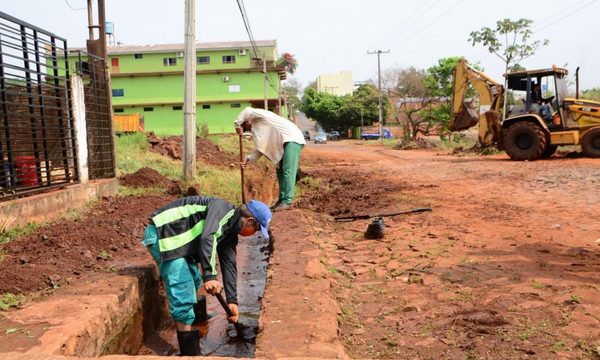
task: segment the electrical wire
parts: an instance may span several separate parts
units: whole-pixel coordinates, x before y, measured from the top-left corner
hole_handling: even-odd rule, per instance
[[[396,44],[395,46],[399,46],[399,45],[404,43],[409,40],[411,40],[416,37],[416,36],[430,27],[442,18],[449,15],[452,11],[453,10],[461,4],[464,0],[458,0],[454,5],[450,6],[431,22],[418,30],[414,33],[413,34],[397,43]]]
[[[254,38],[248,17],[243,0],[236,0],[241,14],[244,25],[252,46],[254,53],[254,57],[257,58],[258,56],[258,51],[255,39]],[[279,92],[279,91],[275,86],[272,81],[270,77],[267,73],[263,73],[268,82],[270,86],[274,91]],[[263,53],[263,61],[267,61],[265,59]]]
[[[385,37],[378,43],[376,44],[375,48],[378,48],[390,38],[398,34],[411,24],[410,22],[413,18],[430,0],[425,0],[418,8],[409,15],[406,19],[402,21],[400,25]]]
[[[541,30],[545,29],[554,24],[568,17],[597,2],[599,0],[592,0],[592,1],[586,4],[567,13],[555,20],[554,20],[547,24],[539,28],[534,29],[536,32],[540,32]]]
[[[87,7],[83,8],[73,8],[67,0],[64,0],[65,2],[71,10],[76,11],[88,10],[87,9]]]

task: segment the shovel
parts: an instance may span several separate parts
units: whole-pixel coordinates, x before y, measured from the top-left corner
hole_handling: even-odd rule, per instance
[[[225,311],[227,315],[227,317],[230,317],[234,315],[230,308],[229,307],[225,299],[221,293],[217,293],[216,295],[217,299]],[[242,324],[241,325],[238,320],[238,322],[233,323],[234,326],[237,334],[236,337],[240,339],[244,339],[244,334]]]
[[[240,161],[241,181],[241,182],[242,204],[246,204],[245,188],[244,183],[244,169],[241,165],[241,164],[244,160],[243,153],[243,143],[242,134],[239,134],[239,141]]]

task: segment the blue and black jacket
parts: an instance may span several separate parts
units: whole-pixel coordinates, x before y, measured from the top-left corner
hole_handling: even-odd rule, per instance
[[[218,256],[228,303],[237,303],[237,281],[236,252],[241,214],[240,210],[224,200],[205,196],[192,196],[176,200],[153,212],[151,216],[152,223],[156,226],[158,232],[161,261],[167,261],[183,257],[192,257],[201,267],[203,281],[215,280],[217,276],[216,261]]]

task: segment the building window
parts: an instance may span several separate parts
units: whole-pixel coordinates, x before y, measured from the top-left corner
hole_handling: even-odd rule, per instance
[[[240,108],[241,106],[241,104],[239,103],[234,103],[230,104],[230,107],[233,108]]]
[[[124,96],[124,89],[112,89],[112,96],[115,97],[120,97]]]
[[[163,58],[163,62],[164,66],[175,66],[177,62],[177,58],[173,57],[171,58]]]
[[[174,106],[173,105],[172,110],[178,111],[176,110],[182,110],[182,106]]]
[[[225,64],[233,64],[237,61],[235,61],[235,56],[233,55],[224,55],[226,56],[222,56],[222,63]]]
[[[143,54],[139,53],[138,54],[134,54],[134,58],[137,59],[141,59],[143,58]]]
[[[119,65],[119,59],[117,58],[111,58],[111,63],[113,67],[118,67]]]
[[[202,107],[202,109],[210,109],[211,107],[211,105],[209,104],[203,104]]]
[[[116,108],[118,109],[114,109],[113,112],[116,113],[123,113],[124,111],[124,109],[122,108]]]
[[[143,111],[149,112],[154,111],[154,108],[152,107],[145,107],[144,106]]]
[[[197,64],[201,64],[202,65],[206,64],[210,64],[210,56],[198,56],[197,59]]]
[[[229,85],[228,88],[229,93],[239,93],[241,89],[241,86],[239,85]]]

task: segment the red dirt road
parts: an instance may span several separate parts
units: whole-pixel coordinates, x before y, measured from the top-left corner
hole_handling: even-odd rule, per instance
[[[596,358],[600,356],[600,259],[598,211],[600,207],[600,160],[556,158],[533,162],[511,162],[505,155],[460,157],[424,151],[396,151],[377,146],[330,142],[326,145],[309,146],[303,153],[304,170],[318,180],[302,181],[310,185],[298,205],[332,215],[362,213],[430,206],[434,212],[385,218],[386,236],[381,240],[365,240],[362,235],[368,224],[367,219],[345,224],[329,221],[318,228],[321,249],[341,311],[339,318],[342,338],[349,356],[355,358],[498,358]]]

